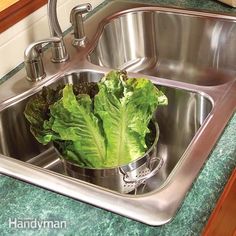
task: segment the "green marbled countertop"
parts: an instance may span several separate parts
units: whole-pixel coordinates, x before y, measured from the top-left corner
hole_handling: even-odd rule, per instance
[[[234,8],[228,5],[222,3],[216,0],[128,0],[126,1],[134,2],[151,3],[163,6],[171,6],[183,8],[200,10],[204,10],[213,12],[230,13],[236,13],[236,8]],[[115,0],[111,0],[109,1],[113,1]]]
[[[196,180],[177,214],[171,222],[161,227],[153,227],[145,225],[106,211],[72,199],[43,189],[20,181],[6,176],[0,175],[0,235],[62,235],[119,235],[123,236],[128,235],[171,235],[175,236],[179,235],[184,236],[195,235],[199,235],[207,221],[214,207],[216,202],[222,191],[232,171],[236,165],[236,113],[231,119],[217,143],[204,167]],[[213,11],[231,13],[236,13],[236,9],[227,6],[218,2],[210,0],[157,0],[155,1],[144,1],[164,5],[169,5],[194,9],[203,9]],[[61,220],[67,222],[67,229],[58,229],[24,230],[9,228],[9,218],[48,220]],[[139,2],[145,2],[140,0]]]

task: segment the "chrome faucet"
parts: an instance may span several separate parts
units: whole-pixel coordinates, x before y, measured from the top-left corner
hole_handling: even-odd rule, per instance
[[[46,75],[43,64],[42,59],[42,46],[47,43],[51,43],[52,49],[52,62],[58,63],[66,61],[69,57],[64,43],[62,31],[58,22],[56,8],[57,4],[57,0],[49,0],[47,5],[48,11],[49,25],[50,33],[52,37],[48,39],[40,40],[36,42],[30,44],[26,49],[24,55],[24,60],[25,68],[27,76],[27,79],[34,82],[43,79]]]
[[[24,56],[25,69],[27,74],[27,79],[34,82],[43,79],[46,75],[43,64],[42,57],[42,46],[47,43],[51,43],[52,49],[52,62],[58,63],[66,61],[69,57],[67,52],[63,38],[63,34],[60,26],[58,21],[56,8],[57,6],[57,0],[48,0],[48,6],[47,4],[48,11],[49,25],[50,33],[52,37],[48,39],[40,40],[36,42],[32,43],[26,48]],[[75,37],[73,41],[73,46],[84,46],[86,42],[86,37],[84,33],[82,14],[86,13],[92,9],[92,6],[88,3],[86,4],[82,4],[72,9],[70,16],[71,21],[74,28],[74,35]]]
[[[50,33],[52,37],[56,37],[60,38],[60,42],[53,42],[52,45],[52,61],[57,63],[60,62],[66,61],[69,57],[67,52],[63,38],[63,34],[60,26],[58,21],[57,12],[57,0],[48,0],[47,8],[48,10],[49,25]]]
[[[75,7],[71,10],[70,17],[70,21],[73,27],[74,33],[74,38],[72,42],[73,46],[77,47],[80,46],[84,47],[87,41],[87,37],[85,36],[83,20],[82,15],[92,10],[92,8],[91,4],[87,3],[86,4],[82,4]]]

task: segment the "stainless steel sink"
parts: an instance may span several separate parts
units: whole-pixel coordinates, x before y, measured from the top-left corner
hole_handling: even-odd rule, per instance
[[[236,36],[235,17],[170,8],[163,8],[147,5],[116,1],[108,4],[85,21],[85,27],[90,43],[85,47],[78,50],[71,46],[72,35],[68,34],[65,40],[71,60],[59,65],[50,63],[50,52],[45,52],[44,63],[47,77],[40,82],[32,83],[25,79],[25,71],[21,70],[10,79],[1,85],[0,104],[0,172],[94,205],[151,225],[159,225],[167,223],[175,214],[207,158],[228,121],[235,111],[236,101],[235,56],[231,52],[234,47],[233,40]],[[160,129],[160,138],[157,145],[158,155],[163,158],[164,164],[160,171],[147,181],[145,188],[139,188],[136,195],[132,193],[124,194],[113,191],[70,177],[65,174],[63,165],[52,145],[43,146],[35,141],[29,130],[29,126],[23,115],[25,105],[29,98],[40,91],[43,86],[54,86],[67,83],[80,83],[80,81],[97,81],[106,73],[112,69],[127,69],[132,77],[146,77],[167,94],[169,101],[169,106],[159,108],[156,114]]]
[[[179,161],[190,143],[212,109],[212,103],[209,98],[196,92],[192,92],[187,90],[162,86],[158,88],[165,92],[169,100],[169,106],[159,108],[156,113],[156,118],[158,121],[161,135],[158,144],[157,150],[158,155],[164,160],[164,165],[159,173],[149,180],[143,192],[143,187],[141,194],[155,190],[163,184]],[[0,124],[2,137],[0,143],[0,154],[26,162],[37,166],[55,171],[59,173],[64,173],[63,165],[59,158],[57,153],[51,145],[44,146],[38,143],[32,135],[29,129],[29,125],[23,114],[26,104],[29,98],[27,98],[12,104],[0,112]],[[60,84],[71,83],[75,84],[81,81],[91,81],[96,82],[104,75],[101,73],[89,71],[74,73],[58,78],[56,82],[52,83],[49,87],[54,87]]]
[[[125,69],[128,71],[139,72],[148,75],[156,76],[168,79],[181,81],[198,85],[211,86],[222,84],[234,79],[223,74],[225,73],[235,75],[235,65],[236,55],[231,51],[236,51],[236,47],[234,43],[236,36],[236,27],[235,22],[222,19],[199,16],[189,13],[185,14],[181,11],[173,12],[162,9],[155,10],[151,8],[126,11],[107,21],[100,36],[96,46],[89,55],[89,60],[94,64],[110,68]]]

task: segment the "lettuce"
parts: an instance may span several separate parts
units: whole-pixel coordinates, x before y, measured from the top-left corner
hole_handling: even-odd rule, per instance
[[[125,72],[117,71],[111,71],[99,82],[97,87],[88,83],[84,86],[79,86],[67,85],[63,88],[57,88],[56,90],[44,89],[51,96],[45,96],[45,92],[31,99],[27,105],[25,111],[25,115],[31,125],[31,131],[38,141],[44,144],[53,141],[64,157],[82,166],[97,168],[113,167],[129,163],[144,154],[147,149],[145,139],[149,131],[148,126],[158,105],[167,105],[167,99],[165,95],[152,84],[152,82],[144,78],[128,78]]]
[[[105,158],[105,140],[102,134],[102,128],[100,122],[97,117],[93,114],[92,109],[92,101],[88,94],[83,94],[76,96],[74,95],[72,85],[67,85],[63,90],[63,97],[58,101],[52,105],[50,107],[51,118],[45,122],[45,127],[50,128],[59,135],[61,140],[67,141],[71,141],[70,144],[69,149],[64,152],[68,159],[73,159],[74,156],[78,156],[77,163],[80,159],[84,160],[85,165],[88,165],[92,167],[98,167],[102,166]]]
[[[66,86],[60,85],[54,89],[47,87],[43,87],[42,92],[30,98],[26,105],[25,109],[24,114],[26,118],[30,124],[30,128],[31,132],[38,141],[39,142],[45,145],[52,141],[61,140],[57,133],[54,132],[51,128],[47,126],[47,122],[51,116],[49,107],[57,101],[62,98],[62,90]],[[88,94],[92,99],[96,95],[98,91],[98,87],[96,83],[92,82],[80,82],[79,84],[73,85],[73,91],[75,95],[84,94]]]
[[[24,113],[25,117],[26,117],[30,124],[30,128],[31,132],[38,141],[39,142],[45,145],[51,141],[55,140],[58,138],[56,133],[44,126],[44,122],[49,119],[50,115],[50,113],[49,106],[53,104],[59,99],[63,96],[62,95],[61,91],[62,87],[59,87],[55,90],[45,87],[44,86],[41,93],[36,95],[30,99],[26,105]]]
[[[129,80],[124,72],[113,71],[103,78],[99,84],[99,91],[94,100],[95,113],[101,118],[107,142],[106,165],[111,166],[116,166],[122,164],[128,163],[143,155],[147,148],[145,141],[146,134],[149,132],[148,125],[158,105],[162,105],[166,104],[167,100],[163,93],[154,86],[151,81],[143,78],[130,78]]]

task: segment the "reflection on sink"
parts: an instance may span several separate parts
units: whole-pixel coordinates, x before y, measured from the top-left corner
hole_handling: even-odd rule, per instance
[[[125,13],[113,19],[105,25],[101,35],[96,46],[89,56],[89,60],[96,65],[112,68],[119,68],[134,72],[140,72],[144,74],[201,85],[218,85],[229,81],[231,77],[226,77],[223,72],[228,71],[228,73],[235,71],[235,65],[236,55],[231,51],[236,51],[236,47],[234,42],[236,37],[236,26],[234,22],[227,21],[181,14],[147,10],[143,11],[139,10],[134,10],[128,13]],[[214,73],[215,69],[219,73]]]
[[[184,90],[163,86],[159,88],[164,91],[168,98],[170,106],[157,108],[156,116],[160,130],[160,138],[158,142],[158,154],[164,161],[164,165],[159,173],[148,182],[145,191],[157,190],[159,186],[163,183],[181,158],[194,136],[202,124],[212,108],[212,104],[207,98],[202,95]],[[25,118],[23,113],[27,102],[29,98],[27,98],[15,103],[3,110],[0,114],[1,139],[0,140],[0,154],[7,156],[26,162],[45,168],[64,174],[63,166],[52,146],[48,145],[44,146],[37,142],[30,132],[28,123]],[[71,83],[76,84],[82,81],[90,81],[97,82],[104,74],[89,71],[87,72],[75,73],[64,76],[58,79],[57,82],[49,85],[54,88],[60,84]]]

